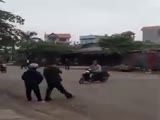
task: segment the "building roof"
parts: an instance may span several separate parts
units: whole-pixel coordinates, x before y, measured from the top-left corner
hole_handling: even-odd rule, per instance
[[[95,35],[83,35],[85,36],[80,36],[80,40],[85,40],[94,39],[98,37],[102,37],[103,36]]]
[[[52,34],[47,34],[44,36],[54,36],[59,38],[63,38],[62,39],[64,38],[65,39],[70,39],[71,37],[71,35],[69,34],[63,33],[65,34],[61,33],[50,33]]]
[[[145,27],[144,27],[140,30],[149,29],[160,29],[160,26],[147,26]]]
[[[71,35],[69,34],[61,34],[57,33],[59,34],[55,34],[57,37],[62,38],[70,39],[71,37]]]

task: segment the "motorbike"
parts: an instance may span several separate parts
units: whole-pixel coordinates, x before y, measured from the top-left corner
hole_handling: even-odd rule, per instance
[[[87,70],[82,74],[82,76],[79,81],[79,84],[84,84],[86,82],[99,82],[97,81],[102,82],[103,82],[107,81],[110,75],[109,75],[108,71],[103,71],[99,73],[95,73],[91,71],[93,70],[89,69],[85,69]]]

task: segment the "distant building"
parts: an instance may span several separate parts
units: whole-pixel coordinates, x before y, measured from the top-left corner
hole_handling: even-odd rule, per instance
[[[45,41],[50,42],[60,43],[64,43],[69,44],[70,42],[71,35],[69,34],[60,34],[52,33],[50,34],[45,34]]]
[[[83,44],[96,43],[99,41],[102,36],[94,35],[88,35],[84,36],[80,36],[80,43]]]
[[[149,27],[144,27],[142,28],[143,36],[143,41],[148,41],[156,43],[160,43],[160,26],[147,26]]]

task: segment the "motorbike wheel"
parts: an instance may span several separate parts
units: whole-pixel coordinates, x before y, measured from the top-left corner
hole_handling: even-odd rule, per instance
[[[83,79],[85,78],[81,78],[79,81],[79,84],[83,84],[85,80]]]

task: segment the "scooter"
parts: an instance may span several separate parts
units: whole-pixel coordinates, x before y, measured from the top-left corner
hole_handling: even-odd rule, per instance
[[[110,75],[109,75],[108,71],[103,71],[99,73],[96,73],[96,76],[95,73],[92,72],[91,69],[86,69],[85,73],[82,74],[82,76],[79,81],[79,84],[84,84],[86,82],[98,82],[96,81],[102,82],[106,82],[108,79]]]

